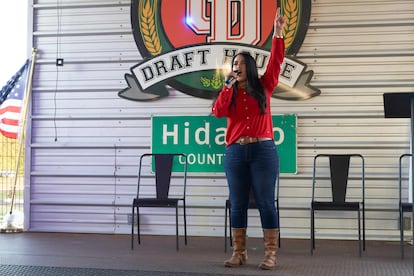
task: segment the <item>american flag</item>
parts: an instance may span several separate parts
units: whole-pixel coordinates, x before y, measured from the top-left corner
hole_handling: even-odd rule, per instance
[[[23,103],[23,99],[27,80],[29,64],[29,60],[27,60],[23,66],[7,83],[1,90],[0,95],[0,132],[6,137],[14,139],[18,138],[19,127],[19,123],[21,118],[21,114]]]

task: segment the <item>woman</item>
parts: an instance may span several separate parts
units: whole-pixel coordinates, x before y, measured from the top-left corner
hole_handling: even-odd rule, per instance
[[[274,21],[274,30],[269,61],[264,75],[259,79],[256,62],[248,52],[239,53],[232,60],[232,72],[227,75],[226,84],[221,90],[213,104],[212,113],[217,117],[227,117],[226,150],[224,164],[229,190],[229,197],[231,205],[231,218],[234,247],[232,257],[225,261],[225,266],[230,267],[240,266],[247,261],[246,242],[247,215],[250,189],[252,189],[255,197],[256,204],[259,210],[264,235],[265,257],[259,267],[266,270],[275,268],[276,262],[276,253],[279,231],[279,223],[274,201],[275,197],[275,186],[278,175],[278,157],[274,141],[272,118],[270,107],[270,99],[274,89],[277,85],[280,71],[280,66],[283,61],[285,51],[282,33],[286,19],[280,15],[280,9],[278,7]]]

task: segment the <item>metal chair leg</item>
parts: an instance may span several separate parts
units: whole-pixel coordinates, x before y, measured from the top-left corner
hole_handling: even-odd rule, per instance
[[[362,228],[363,234],[362,232],[363,236],[363,250],[364,252],[366,247],[365,230],[365,207],[363,204],[362,215]]]
[[[231,210],[229,207],[228,211],[229,221],[229,234],[230,244],[231,248],[233,246],[232,231],[232,225],[231,214]]]
[[[176,206],[176,250],[179,251],[179,239],[178,224],[178,206]]]
[[[311,213],[310,217],[311,221],[310,234],[310,251],[311,255],[313,255],[313,251],[315,248],[315,241],[314,224],[314,211],[311,207]]]
[[[187,227],[186,212],[186,208],[185,199],[183,205],[184,211],[183,209],[184,215],[184,229],[185,241],[185,245],[187,245]]]
[[[404,259],[404,232],[403,215],[403,211],[400,205],[399,211],[400,215],[399,215],[400,233],[400,248],[401,258]]]
[[[139,212],[139,208],[140,207],[136,206],[137,210],[136,215],[137,213],[137,227],[138,239],[138,243],[139,245],[141,240],[140,237],[140,221]]]
[[[134,220],[135,212],[134,214],[135,208],[133,205],[132,210],[131,226],[131,250],[135,249],[134,248]]]
[[[227,252],[227,205],[226,203],[225,210],[225,218],[224,233],[224,252]]]
[[[278,243],[278,248],[282,247],[281,246],[281,242],[280,227],[280,217],[279,208],[279,204],[277,201],[277,217],[279,228]]]
[[[361,258],[362,254],[362,248],[361,231],[361,223],[360,218],[361,220],[360,210],[358,210],[358,233],[359,249],[359,255]]]

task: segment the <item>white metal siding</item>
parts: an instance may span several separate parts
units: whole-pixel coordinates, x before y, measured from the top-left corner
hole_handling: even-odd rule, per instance
[[[151,115],[207,115],[210,111],[211,101],[188,96],[172,89],[168,98],[152,102],[134,102],[119,98],[116,93],[127,86],[123,75],[142,59],[133,39],[130,21],[130,1],[93,0],[71,1],[36,0],[33,6],[33,44],[39,51],[34,80],[31,125],[30,183],[26,184],[27,230],[40,231],[130,233],[130,226],[127,222],[131,202],[135,192],[137,164],[140,155],[151,150]],[[298,143],[298,173],[294,175],[282,175],[280,183],[281,233],[283,237],[309,238],[309,211],[313,155],[320,153],[360,153],[366,157],[366,206],[368,210],[366,217],[367,239],[396,239],[398,235],[398,195],[397,184],[399,155],[409,151],[409,119],[384,119],[382,94],[386,92],[414,92],[414,2],[410,0],[381,1],[377,0],[312,0],[311,22],[304,42],[296,57],[314,71],[312,85],[321,89],[322,95],[305,101],[287,101],[271,99],[274,114],[293,113],[298,115],[297,139]],[[224,207],[227,191],[224,174],[191,174],[188,183],[188,235],[223,236]],[[318,214],[317,237],[334,238],[356,238],[356,219],[352,214]],[[174,224],[174,215],[162,210],[145,210],[143,233],[174,234],[174,228],[163,225]],[[260,236],[261,232],[257,211],[252,210],[249,222],[249,235]],[[64,58],[64,67],[55,66],[56,58]]]

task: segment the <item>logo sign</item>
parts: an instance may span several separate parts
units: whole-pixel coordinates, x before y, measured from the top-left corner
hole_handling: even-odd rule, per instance
[[[274,16],[279,5],[286,20],[284,32],[286,51],[286,57],[283,63],[278,85],[273,93],[273,97],[288,100],[303,100],[319,95],[321,91],[309,84],[314,72],[306,70],[306,65],[294,57],[300,48],[305,36],[310,19],[311,5],[310,0],[294,1],[288,0],[131,0],[131,22],[134,38],[143,60],[131,68],[131,73],[124,74],[128,87],[118,92],[119,97],[137,101],[151,101],[160,99],[169,95],[167,85],[186,94],[199,98],[212,99],[217,91],[223,86],[225,77],[231,68],[230,63],[235,54],[241,51],[249,51],[255,59],[261,75],[265,70],[269,57],[273,31]]]
[[[224,172],[223,164],[225,152],[225,143],[226,119],[209,116],[154,116],[152,119],[152,153],[186,153],[188,160],[188,172]],[[274,115],[273,120],[275,141],[280,159],[280,173],[296,173],[296,115]],[[174,170],[178,171],[183,168],[178,163]]]

